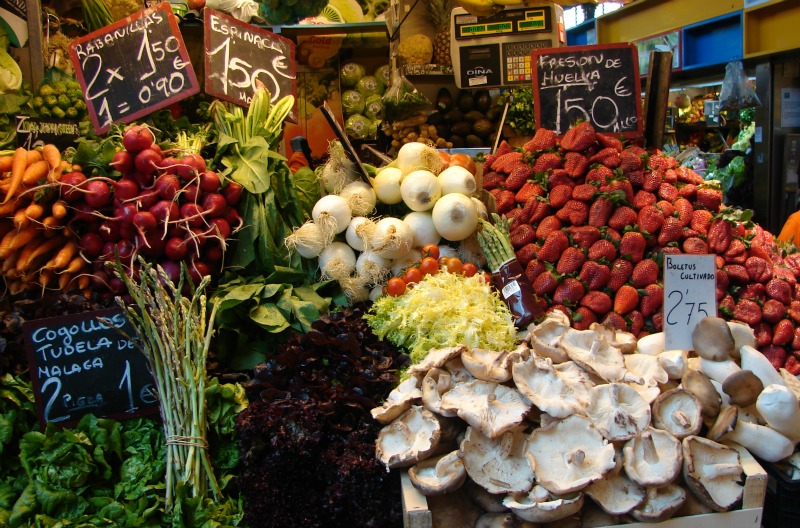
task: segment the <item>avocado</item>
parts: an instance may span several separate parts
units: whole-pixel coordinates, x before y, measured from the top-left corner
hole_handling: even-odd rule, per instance
[[[490,94],[488,90],[483,89],[476,92],[474,96],[474,101],[475,109],[483,113],[487,112],[492,105],[492,99]]]
[[[432,111],[427,117],[427,124],[436,125],[440,124],[444,121],[444,117],[442,112],[436,111]]]
[[[458,97],[457,106],[461,111],[465,113],[470,111],[474,109],[475,103],[473,95],[468,91],[462,90]]]
[[[444,115],[445,122],[452,124],[463,120],[464,114],[461,110],[457,109],[453,109],[448,112]]]
[[[473,134],[471,134],[466,136],[465,141],[467,148],[476,148],[484,146],[484,140],[479,137]]]
[[[484,119],[484,116],[482,112],[476,110],[472,110],[464,114],[464,120],[470,123],[474,123],[481,119]]]
[[[497,122],[502,117],[503,107],[497,106],[491,106],[485,113],[485,117],[489,120],[493,122]]]
[[[450,111],[453,107],[454,102],[451,94],[447,87],[443,87],[439,90],[434,103],[434,107],[438,110],[444,113]]]
[[[450,125],[446,123],[438,124],[436,126],[437,135],[447,140],[451,134],[451,130]]]
[[[459,121],[451,125],[451,130],[453,134],[460,136],[465,136],[472,133],[472,123],[465,121]]]
[[[463,148],[465,145],[465,141],[463,137],[458,135],[452,135],[449,140],[452,144],[452,148]]]
[[[482,138],[486,138],[495,130],[496,126],[492,122],[485,118],[483,118],[473,123],[472,130],[474,134]]]

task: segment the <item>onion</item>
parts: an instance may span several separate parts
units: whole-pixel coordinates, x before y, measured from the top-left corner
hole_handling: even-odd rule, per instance
[[[355,216],[351,221],[345,233],[345,237],[347,242],[354,250],[363,251],[367,248],[368,242],[373,236],[375,227],[375,223],[368,218],[361,216]]]
[[[441,196],[441,186],[436,176],[431,172],[427,170],[417,170],[405,175],[401,182],[400,188],[403,201],[412,211],[425,211],[430,210]]]
[[[292,234],[285,239],[285,244],[289,250],[296,250],[303,258],[313,258],[318,257],[324,248],[329,244],[331,240],[330,236],[326,237],[322,229],[312,221],[309,221],[294,230]]]
[[[442,169],[443,165],[443,161],[438,151],[434,148],[420,142],[410,142],[405,144],[399,149],[396,160],[397,166],[401,171],[405,175],[417,170],[427,170],[437,175]]]
[[[355,277],[346,277],[339,280],[340,287],[350,303],[354,303],[368,300],[370,292],[363,278],[357,276]]]
[[[413,247],[417,248],[421,248],[428,244],[438,245],[441,239],[441,235],[436,230],[432,218],[431,213],[426,211],[422,212],[413,211],[405,216],[403,219],[411,228],[413,233]]]
[[[412,249],[403,257],[393,260],[391,264],[391,275],[396,277],[402,275],[410,267],[418,263],[422,258],[422,254],[420,250],[416,249]],[[455,256],[454,252],[453,256]]]
[[[335,241],[322,250],[319,256],[319,264],[322,274],[323,279],[330,279],[339,280],[349,277],[355,269],[356,259],[355,253],[351,247],[342,242]]]
[[[366,216],[372,213],[375,208],[377,199],[376,194],[371,185],[360,180],[351,183],[343,188],[339,195],[346,200],[351,209],[353,215],[362,216]]]
[[[402,257],[407,254],[413,245],[413,233],[410,227],[400,219],[392,217],[387,217],[378,221],[375,226],[375,230],[370,245],[374,252],[381,256],[391,259],[396,259]]]
[[[380,284],[375,286],[370,290],[369,295],[369,300],[374,301],[378,299],[382,294],[383,296],[383,289],[385,285],[386,284]]]
[[[337,141],[332,141],[329,145],[329,159],[318,173],[318,177],[321,181],[326,191],[330,194],[337,194],[348,184],[359,179],[358,175],[355,171],[354,163],[348,159],[341,144]]]
[[[453,193],[459,193],[467,195],[471,195],[476,191],[477,187],[474,175],[465,168],[460,166],[451,166],[440,173],[437,177],[440,183],[442,195]]]
[[[383,203],[388,205],[399,204],[402,200],[402,196],[400,190],[400,183],[402,179],[402,172],[399,168],[393,167],[387,167],[380,170],[373,180],[372,184],[378,200]]]
[[[357,259],[355,268],[357,275],[365,280],[366,284],[375,284],[381,282],[389,273],[390,260],[383,257],[369,250],[360,254]]]
[[[443,196],[434,206],[432,217],[435,228],[447,241],[460,241],[465,239],[476,230],[478,223],[478,214],[477,209],[471,198],[459,193],[454,193]]]
[[[475,197],[471,197],[472,200],[476,207],[479,217],[484,220],[488,220],[489,217],[487,208],[485,204],[479,199]]]
[[[342,233],[348,226],[352,217],[352,212],[346,200],[340,196],[336,195],[328,195],[321,197],[314,206],[312,212],[312,217],[314,221],[322,230],[325,235]]]

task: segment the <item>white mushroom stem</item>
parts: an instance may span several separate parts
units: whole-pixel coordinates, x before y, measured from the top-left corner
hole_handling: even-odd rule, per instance
[[[656,464],[659,460],[659,456],[655,444],[654,440],[652,436],[649,432],[644,432],[642,435],[642,442],[643,456],[644,460],[649,464]]]
[[[679,410],[672,413],[672,421],[677,425],[683,429],[689,429],[691,426],[691,420],[685,412]]]
[[[719,463],[715,464],[708,464],[703,467],[703,478],[708,479],[714,479],[719,477],[732,476],[737,476],[741,474],[742,468],[740,464],[724,463]]]
[[[636,375],[628,371],[623,374],[622,382],[634,383],[640,385],[645,385],[645,380],[641,377]]]
[[[575,464],[580,465],[584,463],[585,457],[585,453],[582,449],[578,449],[572,452],[565,453],[565,459],[568,464]]]
[[[537,484],[530,493],[530,496],[535,502],[540,503],[548,501],[550,497],[550,494],[548,490],[542,486]]]
[[[764,388],[758,397],[756,404],[756,408],[769,426],[784,435],[796,444],[800,441],[800,406],[793,392],[786,386],[773,384]]]
[[[701,372],[711,379],[723,384],[725,378],[738,371],[742,369],[734,360],[716,361],[700,358],[699,363]]]
[[[731,440],[741,445],[757,457],[769,462],[776,462],[790,456],[794,450],[794,443],[782,434],[769,427],[738,420],[734,429],[723,437],[724,440]]]
[[[764,387],[774,384],[779,385],[785,385],[783,379],[776,369],[762,353],[756,349],[750,346],[742,346],[740,350],[741,360],[741,368],[752,371],[762,382]]]

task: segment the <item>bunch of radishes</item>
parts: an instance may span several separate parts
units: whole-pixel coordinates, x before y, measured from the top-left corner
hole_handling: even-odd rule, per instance
[[[182,262],[186,263],[191,277],[194,281],[221,270],[227,238],[242,225],[236,207],[242,192],[241,186],[229,181],[223,186],[217,173],[208,169],[201,154],[176,149],[162,152],[151,131],[146,125],[133,125],[126,129],[122,138],[123,149],[115,153],[111,166],[121,175],[118,179],[99,176],[88,177],[81,172],[66,173],[61,180],[61,195],[74,211],[73,227],[80,235],[80,248],[83,255],[94,263],[95,286],[106,287],[114,294],[122,291],[124,282],[106,272],[105,263],[118,257],[124,266],[135,272],[136,255],[161,265],[173,281],[178,282]]]

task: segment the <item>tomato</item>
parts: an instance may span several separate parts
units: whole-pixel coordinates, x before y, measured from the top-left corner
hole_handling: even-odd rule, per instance
[[[470,262],[465,262],[462,267],[462,273],[467,277],[473,277],[477,273],[478,269],[475,264]]]
[[[408,269],[402,278],[407,285],[417,283],[423,278],[423,274],[419,268],[413,267]]]
[[[188,8],[191,10],[199,11],[203,9],[205,7],[206,1],[204,0],[188,0]]]
[[[482,276],[483,276],[484,281],[488,284],[492,284],[492,277],[490,273],[488,272],[483,272]]]
[[[388,295],[393,296],[399,296],[404,294],[406,289],[406,283],[402,278],[396,277],[390,279],[387,283],[387,291]]]
[[[446,267],[449,257],[443,256],[442,256],[437,259],[440,268]]]
[[[448,261],[446,265],[447,272],[459,274],[462,273],[463,265],[459,258],[455,257],[451,257]]]
[[[433,258],[438,260],[440,256],[440,252],[438,246],[434,244],[426,244],[422,249],[422,256],[429,256]]]
[[[424,257],[420,263],[419,269],[423,275],[429,275],[436,274],[439,270],[439,263],[436,258],[430,257]]]
[[[469,155],[462,153],[457,153],[450,156],[450,161],[448,167],[456,166],[460,166],[466,169],[475,176],[477,170],[476,165],[474,161]]]

